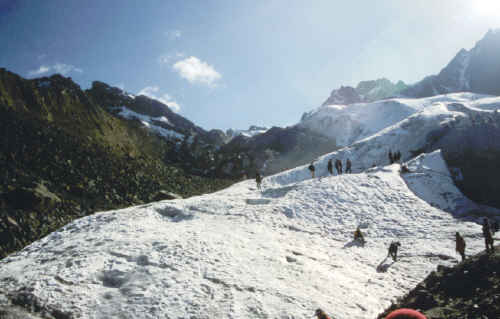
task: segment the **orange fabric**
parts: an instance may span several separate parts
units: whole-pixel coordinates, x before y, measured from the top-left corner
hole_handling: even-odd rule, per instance
[[[403,308],[394,311],[389,314],[386,318],[387,319],[427,319],[424,315],[419,312],[412,309]]]

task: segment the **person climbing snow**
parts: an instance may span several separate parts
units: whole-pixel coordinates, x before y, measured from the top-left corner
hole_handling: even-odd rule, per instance
[[[261,189],[262,178],[259,172],[256,172],[256,176],[255,178],[257,186],[257,187],[260,191]]]
[[[338,176],[339,175],[342,174],[342,165],[340,160],[338,159],[336,159],[335,162],[335,167],[337,171]]]
[[[315,316],[319,319],[329,319],[331,318],[327,315],[326,314],[323,310],[318,308],[315,312]]]
[[[485,241],[486,251],[489,252],[491,248],[491,252],[495,251],[494,250],[493,243],[493,238],[491,233],[491,229],[487,218],[484,218],[483,220],[483,224],[482,228],[483,234]]]
[[[463,262],[465,259],[465,249],[466,245],[465,241],[461,235],[460,236],[459,232],[456,232],[455,236],[456,238],[456,252],[458,252],[461,256]]]
[[[351,162],[349,158],[346,161],[346,167],[345,171],[346,175],[348,173],[352,173],[351,168]]]
[[[391,150],[390,149],[388,155],[390,164],[393,164],[394,162],[394,158]]]
[[[390,245],[388,251],[388,256],[391,256],[394,262],[397,261],[397,255],[398,249],[401,245],[400,242],[396,241],[397,242],[392,241]]]
[[[329,175],[333,175],[333,168],[332,159],[329,159],[328,162],[327,166],[328,172],[331,174]]]
[[[360,226],[358,226],[354,233],[354,241],[357,241],[364,245],[365,243],[364,235],[362,233],[359,227]]]
[[[315,167],[312,161],[308,168],[311,173],[312,178],[314,178],[315,174]]]
[[[399,150],[393,155],[394,159],[395,162],[399,162],[401,158],[401,154]]]

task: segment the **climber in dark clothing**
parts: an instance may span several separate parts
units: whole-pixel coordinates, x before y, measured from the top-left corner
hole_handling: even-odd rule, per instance
[[[483,220],[483,224],[482,229],[485,240],[486,250],[488,252],[489,252],[491,248],[491,252],[495,251],[494,250],[493,243],[493,238],[491,232],[490,226],[487,218],[484,218]]]
[[[459,232],[456,232],[456,250],[461,256],[463,262],[465,259],[465,249],[466,245],[465,241],[461,235],[460,236]]]
[[[338,176],[339,175],[342,174],[342,164],[340,160],[338,159],[336,159],[335,162],[335,167],[337,171]]]
[[[261,186],[262,178],[259,172],[256,172],[256,178],[255,178],[258,189],[261,190]]]
[[[394,154],[393,155],[394,162],[399,162],[401,158],[401,154],[399,150]]]
[[[388,155],[390,164],[393,164],[394,162],[394,158],[392,153],[390,149]]]
[[[315,174],[315,167],[312,161],[308,168],[311,173],[312,178],[314,178]]]
[[[398,249],[401,245],[400,242],[391,242],[391,243],[388,250],[388,256],[391,256],[393,260],[393,261],[397,261],[397,255]]]
[[[329,175],[333,175],[333,168],[332,159],[329,159],[328,162],[327,166],[328,172],[331,174]]]
[[[315,312],[315,316],[319,319],[329,319],[331,318],[327,316],[325,312],[321,309],[317,309]]]
[[[362,233],[359,227],[360,226],[358,226],[354,233],[354,241],[358,241],[362,244],[364,245],[365,243],[364,235]]]
[[[346,175],[348,173],[352,173],[351,168],[351,162],[348,158],[346,161],[346,167],[345,171]]]

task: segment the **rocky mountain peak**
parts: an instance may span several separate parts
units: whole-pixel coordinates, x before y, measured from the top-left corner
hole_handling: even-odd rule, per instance
[[[407,85],[402,81],[394,83],[384,77],[376,80],[363,81],[359,82],[356,88],[349,86],[342,86],[338,89],[333,90],[330,96],[322,105],[340,104],[344,105],[363,102],[370,102],[394,96],[407,87]]]
[[[496,95],[500,95],[500,58],[500,30],[489,30],[481,40],[479,40],[471,50],[461,49],[449,63],[442,69],[438,75],[434,75],[428,76],[423,79],[402,92],[403,95],[411,97],[426,97],[441,94],[466,91],[485,94]]]
[[[347,104],[358,103],[362,101],[362,99],[356,89],[350,86],[342,86],[338,89],[334,89],[331,94],[329,98],[322,105],[341,104]]]

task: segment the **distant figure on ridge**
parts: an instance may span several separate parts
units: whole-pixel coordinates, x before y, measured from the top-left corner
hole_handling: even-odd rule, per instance
[[[365,243],[364,235],[362,233],[359,227],[360,226],[358,226],[354,233],[354,240],[357,241],[358,241],[364,245]]]
[[[256,172],[256,176],[255,178],[258,189],[261,190],[262,177],[261,176],[259,172]]]
[[[326,314],[323,310],[318,308],[315,312],[315,316],[319,319],[329,319],[331,318],[327,315]]]
[[[394,162],[394,158],[392,153],[390,149],[388,155],[390,164],[393,164]]]
[[[494,250],[493,243],[493,238],[491,232],[490,226],[487,218],[484,218],[483,220],[483,224],[482,229],[485,241],[486,251],[489,252],[491,248],[491,252],[495,251]]]
[[[464,238],[458,233],[460,232],[456,232],[456,236],[455,234],[456,240],[456,250],[461,256],[463,262],[465,259],[465,250],[466,244]]]
[[[398,249],[401,245],[400,242],[396,241],[397,242],[392,241],[390,245],[388,251],[388,256],[391,256],[393,260],[393,261],[397,261],[397,255]]]
[[[340,160],[338,159],[336,159],[335,162],[335,167],[337,171],[338,176],[339,175],[342,174],[342,164]]]
[[[315,174],[315,167],[312,161],[308,168],[311,173],[312,178],[314,178]]]
[[[352,165],[350,160],[349,157],[346,161],[346,167],[345,171],[346,175],[348,173],[352,173],[351,169],[351,165]]]
[[[332,159],[329,159],[328,162],[327,166],[328,172],[331,174],[329,175],[333,175],[333,168]]]
[[[394,162],[399,162],[401,158],[401,154],[399,150],[394,154],[393,153],[393,158]]]

